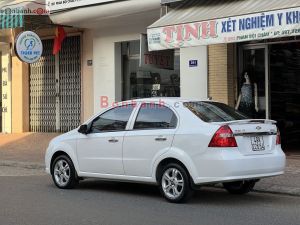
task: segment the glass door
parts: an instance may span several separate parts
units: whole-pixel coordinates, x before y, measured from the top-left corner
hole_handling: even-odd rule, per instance
[[[256,46],[250,45],[252,46],[242,46],[240,49],[240,62],[238,79],[239,97],[237,108],[246,114],[250,117],[258,119],[269,119],[270,115],[269,98],[269,85],[268,52],[268,45],[262,45]]]

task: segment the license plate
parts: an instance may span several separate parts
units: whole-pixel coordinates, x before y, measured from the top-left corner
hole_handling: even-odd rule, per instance
[[[251,139],[252,150],[255,151],[263,151],[265,150],[265,146],[264,141],[262,136],[257,136],[253,137],[250,137]]]

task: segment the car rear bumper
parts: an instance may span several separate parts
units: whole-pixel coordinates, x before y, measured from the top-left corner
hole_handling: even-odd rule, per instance
[[[272,154],[244,156],[237,151],[228,151],[219,149],[215,149],[210,153],[211,155],[206,157],[205,164],[203,160],[199,160],[203,162],[196,162],[197,173],[198,175],[193,178],[195,184],[212,183],[216,183],[228,181],[244,180],[249,179],[259,179],[267,177],[277,176],[285,173],[284,172],[286,161],[286,157],[279,146]]]

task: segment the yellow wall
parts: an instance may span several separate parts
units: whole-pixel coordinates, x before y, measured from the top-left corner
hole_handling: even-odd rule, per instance
[[[209,96],[215,101],[219,101],[229,105],[234,106],[235,102],[235,81],[234,83],[236,73],[235,68],[236,68],[235,63],[235,48],[233,44],[220,44],[216,45],[211,45],[208,47],[209,69]]]
[[[29,73],[28,64],[22,63],[16,56],[12,56],[12,69],[13,67],[12,76],[12,132],[14,133],[29,132]]]
[[[82,121],[86,121],[87,120],[93,115],[94,111],[94,98],[93,93],[94,95],[93,86],[94,88],[93,81],[93,66],[88,66],[87,63],[88,60],[93,60],[93,32],[89,30],[85,30],[82,37]],[[93,61],[93,65],[95,62]]]
[[[2,92],[0,97],[2,98],[2,107],[6,109],[6,111],[0,112],[1,114],[2,112],[2,132],[9,133],[11,133],[12,129],[12,122],[11,113],[12,109],[11,100],[12,100],[11,95],[12,84],[11,75],[12,77],[11,68],[10,47],[9,43],[2,43],[0,41],[0,46],[1,56],[0,54],[1,60],[1,64],[2,68],[0,68],[2,71],[0,74],[2,78],[3,83],[1,84],[0,85],[2,85]],[[2,84],[6,81],[6,85]]]

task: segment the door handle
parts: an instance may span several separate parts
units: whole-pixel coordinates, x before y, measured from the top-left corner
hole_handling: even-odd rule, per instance
[[[119,141],[117,139],[113,138],[111,139],[109,139],[108,142],[113,143],[117,143]]]
[[[165,137],[159,137],[155,138],[155,141],[167,141],[167,138]]]

